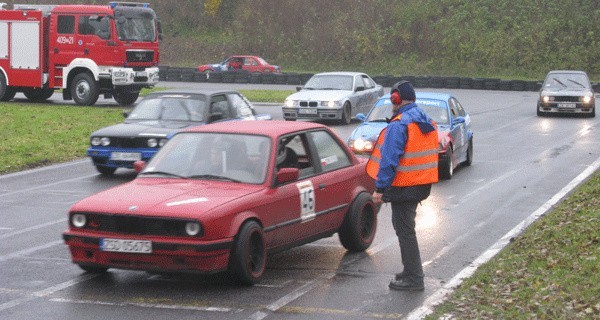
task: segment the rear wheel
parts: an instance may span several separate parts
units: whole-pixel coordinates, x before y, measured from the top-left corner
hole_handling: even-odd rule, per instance
[[[473,156],[473,138],[470,138],[469,141],[466,160],[465,159],[464,165],[469,166],[472,164]]]
[[[135,102],[138,98],[140,93],[140,91],[132,91],[124,90],[120,89],[122,90],[115,90],[113,94],[113,97],[118,104],[122,106],[129,106],[135,103]]]
[[[342,225],[339,230],[338,235],[341,243],[348,251],[357,252],[366,250],[371,244],[375,236],[377,223],[377,215],[371,200],[370,194],[363,192],[358,195],[353,202],[343,221]]]
[[[23,93],[30,101],[35,102],[43,102],[50,98],[53,94],[55,90],[47,88],[42,88],[36,89],[28,88],[23,91]]]
[[[79,105],[83,105],[90,106],[96,103],[99,97],[99,85],[90,74],[86,73],[81,73],[76,75],[71,83],[71,94],[75,102]]]
[[[258,282],[264,273],[266,265],[266,246],[264,240],[264,233],[260,225],[255,221],[248,221],[242,225],[238,234],[236,237],[229,264],[230,271],[238,283],[245,285],[252,285]]]

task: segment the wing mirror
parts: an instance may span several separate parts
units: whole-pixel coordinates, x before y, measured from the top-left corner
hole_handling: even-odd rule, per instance
[[[357,119],[363,122],[366,120],[366,116],[362,113],[358,113],[356,116],[356,120]]]
[[[455,117],[457,118],[453,118],[453,122],[454,124],[458,124],[465,123],[465,118],[463,117]]]
[[[277,182],[278,184],[282,184],[288,182],[297,180],[299,176],[299,169],[297,168],[281,168],[277,173]]]

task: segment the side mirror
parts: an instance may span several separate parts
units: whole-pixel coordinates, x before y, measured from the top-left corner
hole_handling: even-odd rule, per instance
[[[297,180],[299,176],[299,169],[297,168],[281,168],[277,173],[277,182],[278,184],[282,184],[288,182]]]
[[[140,174],[138,173],[142,172],[146,165],[146,162],[141,160],[138,160],[134,162],[133,167],[136,172],[136,173]]]
[[[458,124],[465,123],[465,118],[463,117],[455,117],[457,118],[453,118],[453,124]]]
[[[298,86],[296,88],[297,91],[301,91],[302,89],[302,87]]]
[[[130,111],[125,111],[122,113],[123,117],[127,118],[130,114]]]
[[[358,113],[356,116],[356,120],[357,119],[363,122],[366,120],[366,116],[362,113]]]

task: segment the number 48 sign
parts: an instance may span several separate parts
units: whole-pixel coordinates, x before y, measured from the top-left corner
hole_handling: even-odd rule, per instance
[[[305,181],[296,185],[299,191],[300,201],[300,212],[302,221],[308,221],[314,219],[316,215],[315,212],[315,196],[314,189],[313,185],[311,181]]]

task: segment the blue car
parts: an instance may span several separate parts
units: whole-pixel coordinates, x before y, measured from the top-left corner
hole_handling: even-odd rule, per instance
[[[163,91],[150,94],[140,101],[130,113],[125,113],[126,118],[123,123],[106,127],[92,133],[90,139],[90,145],[87,152],[98,172],[107,175],[113,174],[117,168],[133,168],[133,163],[138,160],[149,161],[174,133],[189,127],[223,121],[242,120],[270,120],[272,116],[267,114],[259,115],[249,101],[237,91],[225,90],[199,91],[187,91]]]
[[[473,132],[471,128],[471,119],[460,103],[454,96],[444,93],[416,92],[416,102],[438,125],[438,133],[439,147],[438,151],[439,161],[439,174],[442,179],[451,179],[456,168],[462,164],[467,166],[471,165],[473,157]],[[362,113],[357,115],[357,119],[364,121],[352,133],[347,141],[348,145],[355,153],[369,155],[372,151],[381,130],[385,128],[392,116],[392,104],[388,93],[377,101],[366,116]]]

